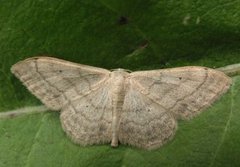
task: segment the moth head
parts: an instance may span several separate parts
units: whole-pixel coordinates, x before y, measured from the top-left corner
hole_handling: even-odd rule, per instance
[[[111,69],[112,72],[116,71],[119,72],[124,72],[131,73],[132,71],[128,69],[116,68],[118,69]]]

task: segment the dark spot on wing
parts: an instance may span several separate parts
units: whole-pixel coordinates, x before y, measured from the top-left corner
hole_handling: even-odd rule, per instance
[[[107,127],[103,125],[100,125],[99,130],[101,132],[103,132],[107,130]]]

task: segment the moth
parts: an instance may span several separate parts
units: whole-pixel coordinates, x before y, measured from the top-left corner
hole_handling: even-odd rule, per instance
[[[29,91],[39,99],[51,110],[60,110],[60,118],[63,129],[73,142],[83,145],[110,143],[112,147],[117,147],[119,143],[131,145],[136,147],[150,150],[158,148],[171,139],[172,139],[177,129],[177,119],[188,120],[196,116],[227,91],[231,84],[231,79],[222,72],[205,67],[191,66],[175,68],[144,71],[129,72],[123,69],[118,69],[111,71],[105,69],[74,63],[59,59],[50,57],[34,57],[19,62],[12,66],[11,70],[13,74],[22,81]]]

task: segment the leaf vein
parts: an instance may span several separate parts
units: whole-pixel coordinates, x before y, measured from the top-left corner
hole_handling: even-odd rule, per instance
[[[234,88],[234,81],[232,85],[230,92],[231,90],[231,103],[229,115],[225,125],[225,129],[224,127],[223,132],[218,145],[214,154],[209,165],[209,167],[212,167],[214,164],[218,154],[219,154],[221,147],[223,144],[228,130],[230,125],[230,120],[231,122],[233,112],[234,98],[234,92],[233,94]]]

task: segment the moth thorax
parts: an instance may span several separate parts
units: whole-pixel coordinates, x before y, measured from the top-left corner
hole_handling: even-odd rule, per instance
[[[124,71],[114,71],[111,73],[112,83],[113,83],[112,86],[112,90],[113,94],[117,94],[120,95],[124,94],[125,91],[124,88],[126,76],[128,75],[128,73]]]

